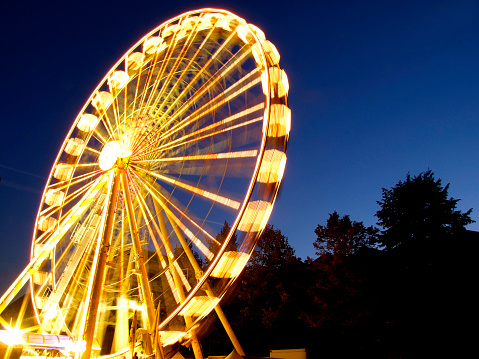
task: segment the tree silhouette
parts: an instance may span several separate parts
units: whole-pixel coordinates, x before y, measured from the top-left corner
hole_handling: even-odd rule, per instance
[[[376,214],[378,224],[384,228],[381,234],[381,243],[389,250],[401,245],[407,245],[412,242],[417,246],[431,245],[431,241],[443,239],[464,230],[466,225],[474,222],[470,217],[471,209],[464,213],[455,209],[459,200],[448,196],[449,184],[443,187],[440,179],[435,180],[433,171],[429,170],[413,177],[408,173],[405,181],[400,181],[390,189],[382,188],[382,199],[376,202],[382,207]]]
[[[219,246],[223,245],[223,244],[227,238],[230,231],[231,231],[231,227],[227,221],[225,219],[223,226],[220,231],[216,236],[216,240],[219,244],[219,245],[208,238],[206,238],[206,241],[208,245],[209,249],[215,252],[219,249]],[[234,233],[226,247],[225,251],[237,251],[237,235],[238,234]]]
[[[330,254],[335,258],[344,258],[354,253],[359,249],[374,243],[378,230],[371,226],[366,228],[362,222],[351,221],[348,215],[341,217],[335,210],[329,217],[326,226],[318,225],[315,231],[317,238],[313,245],[316,250],[316,254],[319,256],[326,254]]]
[[[390,342],[400,346],[403,353],[427,354],[426,356],[443,356],[446,344],[450,343],[454,331],[461,330],[457,323],[455,314],[463,305],[464,297],[460,294],[465,286],[454,285],[459,281],[467,282],[463,278],[469,278],[472,274],[461,270],[461,262],[467,258],[459,244],[464,242],[466,234],[465,225],[475,222],[470,217],[472,209],[464,213],[456,209],[459,200],[448,196],[449,184],[443,186],[440,179],[435,179],[433,171],[429,170],[413,177],[409,173],[404,181],[400,181],[390,189],[383,188],[381,201],[376,202],[382,207],[376,214],[379,223],[383,228],[380,237],[380,243],[387,249],[384,253],[387,260],[378,273],[377,284],[382,283],[382,291],[377,291],[377,296],[381,297],[383,318],[394,335],[389,338]]]
[[[355,260],[354,255],[363,248],[368,247],[370,243],[374,242],[377,231],[374,227],[365,227],[362,222],[351,221],[348,215],[341,217],[336,211],[330,215],[326,226],[318,225],[315,231],[317,238],[313,244],[319,257],[315,260],[309,259],[311,266],[311,276],[312,282],[307,292],[313,303],[303,315],[312,327],[318,327],[324,325],[341,326],[354,324],[367,313],[363,288],[365,281],[365,277]]]

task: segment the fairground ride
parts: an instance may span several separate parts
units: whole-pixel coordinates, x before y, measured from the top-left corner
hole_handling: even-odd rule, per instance
[[[227,11],[215,9],[204,9],[185,13],[163,23],[138,41],[110,70],[96,88],[73,123],[54,163],[44,190],[34,229],[30,262],[0,300],[0,313],[28,282],[39,331],[23,334],[22,347],[33,347],[42,340],[85,359],[91,356],[130,356],[137,341],[142,341],[146,354],[169,357],[175,352],[167,349],[179,343],[192,347],[196,359],[203,358],[197,334],[205,317],[214,309],[224,326],[237,352],[244,354],[219,304],[221,300],[245,266],[268,219],[284,172],[291,117],[287,101],[289,86],[286,74],[279,66],[280,54],[258,27]],[[226,221],[230,232],[219,236]],[[1,339],[10,332],[4,330]]]

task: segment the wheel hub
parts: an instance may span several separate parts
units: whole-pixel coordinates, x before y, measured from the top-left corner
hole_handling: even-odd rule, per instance
[[[131,154],[131,150],[122,149],[120,145],[117,141],[111,141],[105,145],[100,154],[99,159],[99,165],[102,170],[108,170],[114,167],[115,165],[120,168],[125,168],[128,166]]]

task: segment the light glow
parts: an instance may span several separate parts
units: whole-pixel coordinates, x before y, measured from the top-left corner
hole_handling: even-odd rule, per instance
[[[135,71],[139,70],[139,69],[143,63],[144,57],[143,53],[139,52],[132,52],[127,58],[127,64],[128,70]]]
[[[85,144],[85,143],[82,139],[78,138],[70,138],[67,143],[65,147],[65,152],[70,155],[75,156],[79,156]]]
[[[264,152],[263,160],[258,177],[258,182],[265,183],[273,183],[280,182],[283,176],[284,171],[286,162],[286,156],[284,152],[273,149],[272,150],[268,150]]]
[[[263,229],[269,216],[272,209],[272,205],[269,202],[257,200],[259,201],[253,201],[249,203],[246,209],[243,217],[239,225],[238,224],[238,229],[245,232],[257,232]]]
[[[121,151],[121,148],[119,143],[115,141],[111,141],[105,145],[99,157],[99,165],[101,169],[106,171],[107,170],[111,169],[116,162],[117,159]]]
[[[57,316],[59,311],[57,306],[53,305],[46,311],[46,312],[44,316],[44,321],[48,321],[56,317]]]
[[[49,232],[53,230],[55,227],[57,223],[57,220],[54,218],[53,217],[41,216],[38,222],[38,229],[45,232]]]
[[[58,189],[50,189],[46,192],[45,199],[45,203],[50,206],[60,206],[63,201],[65,197],[65,193],[62,191]]]
[[[146,40],[143,44],[143,50],[147,55],[151,55],[158,51],[160,51],[165,48],[166,48],[166,44],[164,44],[162,38],[155,36],[156,37],[151,37]]]
[[[278,104],[272,104],[271,107],[270,117],[267,135],[273,137],[281,137],[289,134],[291,126],[291,111],[286,105]]]
[[[84,132],[90,132],[97,125],[98,121],[99,120],[97,116],[90,114],[83,114],[80,118],[80,119],[77,125],[78,129]]]
[[[184,308],[180,311],[179,315],[183,316],[196,317],[201,317],[210,312],[213,307],[216,306],[219,301],[219,298],[215,298],[207,296],[197,296],[192,298]]]
[[[165,347],[169,345],[173,344],[183,337],[184,337],[186,333],[181,331],[158,331],[159,336],[160,335],[162,346]]]
[[[95,94],[95,95],[92,100],[92,106],[99,111],[105,110],[112,102],[113,101],[113,97],[111,93],[104,91],[100,91],[99,93]]]
[[[22,331],[18,329],[13,328],[9,328],[9,329],[0,331],[0,341],[10,346],[11,345],[17,345],[22,343],[23,341],[22,335]]]
[[[220,260],[211,274],[212,277],[221,278],[234,278],[238,276],[241,272],[243,268],[246,264],[249,258],[247,253],[232,251],[224,252]]]
[[[63,163],[59,163],[55,168],[54,172],[53,177],[61,181],[66,181],[70,180],[73,174],[74,167],[70,164]]]
[[[129,77],[127,73],[123,71],[115,71],[108,80],[109,85],[113,88],[117,90],[123,89],[129,81]]]

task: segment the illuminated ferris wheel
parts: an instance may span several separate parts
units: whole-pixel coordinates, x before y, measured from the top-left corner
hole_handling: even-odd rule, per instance
[[[259,28],[224,10],[204,9],[183,14],[164,23],[143,37],[114,65],[94,91],[73,123],[52,168],[37,215],[32,248],[32,260],[12,291],[29,279],[35,311],[42,330],[50,334],[63,334],[85,343],[87,353],[95,349],[98,355],[125,352],[131,345],[131,329],[134,325],[150,333],[157,333],[161,346],[166,347],[179,342],[200,350],[196,333],[203,318],[215,309],[223,321],[219,302],[246,264],[256,242],[270,215],[284,170],[291,115],[287,104],[288,82],[286,74],[279,66],[280,54]]]

